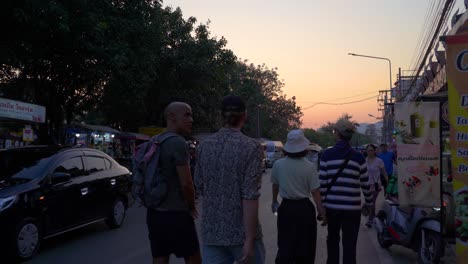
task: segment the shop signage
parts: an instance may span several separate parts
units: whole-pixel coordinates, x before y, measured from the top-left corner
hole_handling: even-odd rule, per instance
[[[451,127],[450,132],[451,137],[450,141],[452,156],[452,165],[455,208],[455,216],[457,263],[464,263],[468,257],[468,107],[468,35],[458,35],[454,36],[447,36],[446,40],[447,48],[447,79],[449,98],[449,115]]]
[[[41,123],[45,123],[46,108],[42,106],[3,98],[0,98],[0,118],[2,117],[14,119],[34,122]]]
[[[414,206],[421,207],[440,207],[440,134],[439,110],[440,106],[440,102],[407,102],[407,103],[395,103],[395,127],[397,136],[398,170],[399,185],[398,188],[400,205],[404,207]]]

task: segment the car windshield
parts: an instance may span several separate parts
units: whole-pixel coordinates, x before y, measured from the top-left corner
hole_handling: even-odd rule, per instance
[[[48,163],[57,152],[46,151],[48,152],[42,151],[8,150],[6,151],[0,151],[0,180],[17,179],[22,179],[31,180],[41,175],[43,170]]]

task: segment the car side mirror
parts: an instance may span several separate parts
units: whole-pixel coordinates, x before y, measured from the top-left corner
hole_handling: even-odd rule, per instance
[[[56,184],[66,182],[70,180],[71,178],[71,174],[62,172],[55,172],[51,174],[51,182],[52,184]]]

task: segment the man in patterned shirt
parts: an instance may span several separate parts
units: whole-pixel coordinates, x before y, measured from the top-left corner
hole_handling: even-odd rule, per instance
[[[235,261],[239,263],[249,263],[264,264],[265,251],[262,239],[262,234],[258,218],[259,192],[261,184],[263,150],[259,143],[240,132],[246,120],[246,106],[239,96],[227,96],[223,99],[222,108],[222,113],[224,120],[224,126],[216,133],[203,141],[198,150],[198,160],[195,170],[195,184],[198,195],[202,197],[202,222],[201,229],[203,248],[203,262],[213,264],[231,264]]]

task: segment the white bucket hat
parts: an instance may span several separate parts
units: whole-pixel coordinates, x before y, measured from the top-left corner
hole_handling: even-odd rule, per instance
[[[305,151],[308,147],[310,143],[304,135],[303,131],[299,129],[297,129],[289,132],[287,136],[287,142],[283,148],[286,152],[291,153],[299,153]]]

